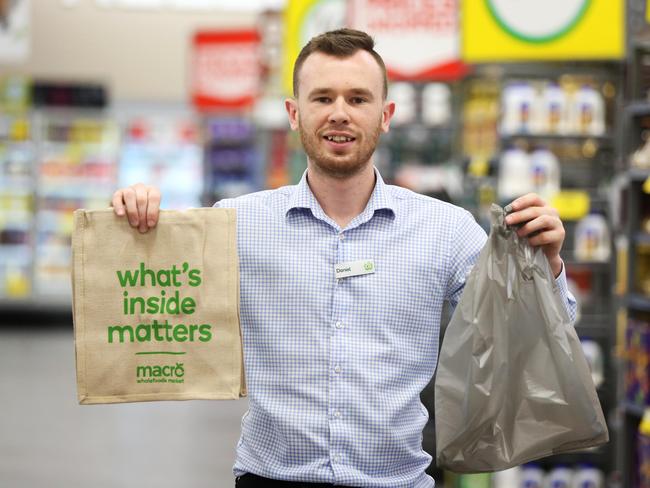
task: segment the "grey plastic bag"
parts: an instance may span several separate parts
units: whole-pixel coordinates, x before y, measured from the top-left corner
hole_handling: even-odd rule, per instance
[[[457,472],[485,472],[502,470],[542,457],[599,445],[608,442],[608,433],[604,417],[578,337],[571,323],[548,262],[542,251],[531,247],[504,223],[504,210],[493,204],[490,236],[467,280],[464,291],[448,326],[441,350],[435,384],[436,449],[438,466]]]

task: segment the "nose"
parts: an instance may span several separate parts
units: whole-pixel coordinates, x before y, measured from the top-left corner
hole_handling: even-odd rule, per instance
[[[331,106],[331,111],[329,117],[329,122],[332,124],[347,124],[349,121],[349,114],[347,110],[347,103],[343,97],[337,97]]]

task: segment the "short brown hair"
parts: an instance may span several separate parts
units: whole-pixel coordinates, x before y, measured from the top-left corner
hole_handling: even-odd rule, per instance
[[[370,53],[377,62],[381,69],[383,76],[383,94],[384,100],[387,96],[388,85],[386,68],[382,58],[374,49],[375,44],[373,38],[366,33],[361,31],[347,28],[343,28],[337,30],[329,31],[314,37],[302,48],[296,60],[293,71],[293,90],[294,96],[298,96],[298,80],[299,72],[304,62],[310,54],[320,52],[342,58],[346,58],[353,55],[360,50],[364,50]]]

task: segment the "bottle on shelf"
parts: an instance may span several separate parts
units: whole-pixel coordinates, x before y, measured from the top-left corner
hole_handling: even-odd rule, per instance
[[[521,467],[517,466],[509,469],[493,473],[492,488],[520,488],[521,484]]]
[[[545,474],[544,470],[538,465],[534,463],[529,463],[522,466],[521,479],[521,488],[544,488],[544,484]]]
[[[510,201],[515,198],[533,191],[534,189],[533,184],[531,160],[527,153],[521,149],[516,147],[512,147],[504,151],[499,160],[499,167],[497,187],[498,197],[499,201]]]
[[[530,156],[532,168],[532,174],[534,191],[547,201],[550,201],[556,194],[560,192],[560,165],[558,160],[553,152],[545,148],[538,148],[532,152]]]
[[[603,472],[599,469],[590,464],[586,463],[576,467],[572,488],[604,488],[605,485]]]
[[[582,349],[590,369],[592,379],[596,388],[598,388],[604,383],[604,365],[603,352],[601,346],[594,340],[588,337],[582,337],[580,338]]]
[[[564,465],[557,465],[549,472],[546,478],[545,483],[545,488],[572,488],[573,477],[574,473],[572,469]]]
[[[540,132],[550,134],[566,135],[568,131],[567,122],[567,96],[564,90],[556,83],[550,83],[543,89],[542,102],[541,104],[542,112],[540,119]]]
[[[583,261],[608,262],[611,251],[610,247],[611,243],[610,235],[606,219],[603,215],[596,213],[591,213],[585,217],[577,224],[575,232],[575,255],[578,260]]]
[[[646,408],[638,429],[637,445],[638,453],[638,462],[639,470],[638,474],[639,484],[639,488],[650,488],[650,408]]]

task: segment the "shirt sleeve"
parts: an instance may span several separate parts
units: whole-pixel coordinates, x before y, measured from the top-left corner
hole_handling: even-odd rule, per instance
[[[463,210],[456,226],[456,231],[452,237],[449,244],[450,251],[448,261],[448,280],[445,298],[454,310],[456,306],[465,286],[466,279],[470,272],[487,240],[486,232],[478,224],[470,213]]]
[[[577,303],[575,298],[568,288],[564,263],[562,263],[562,269],[560,275],[555,279],[555,283],[557,286],[569,316],[571,323],[575,324],[576,319],[577,315]]]

